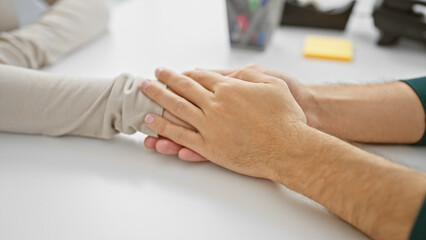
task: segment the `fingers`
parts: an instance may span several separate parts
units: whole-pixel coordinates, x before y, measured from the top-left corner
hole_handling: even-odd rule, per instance
[[[264,81],[266,75],[263,73],[254,69],[250,68],[245,68],[240,70],[239,70],[229,75],[229,77],[235,78],[246,81],[251,82],[257,83],[264,82],[263,79]]]
[[[167,89],[163,88],[156,84],[152,84],[151,80],[146,80],[142,83],[141,88],[142,92],[147,96],[177,117],[188,123],[196,128],[201,121],[201,118],[203,115],[202,111],[191,103]]]
[[[145,147],[149,149],[154,150],[154,149],[158,152],[164,154],[169,154],[173,155],[177,154],[180,159],[186,161],[194,162],[198,162],[207,161],[204,157],[197,153],[187,148],[181,146],[168,139],[162,138],[156,138],[149,136],[145,139],[144,143]]]
[[[183,74],[189,77],[200,84],[204,87],[212,92],[214,92],[215,88],[215,85],[217,85],[217,83],[222,82],[226,80],[221,74],[214,72],[206,70],[191,70],[193,71],[188,71],[184,73]]]
[[[202,142],[202,137],[197,133],[193,131],[177,125],[172,123],[169,121],[163,118],[153,114],[148,114],[145,119],[145,124],[152,130],[160,135],[165,137],[176,143],[187,147],[192,149],[197,150]]]
[[[198,162],[207,161],[204,157],[197,153],[187,148],[181,146],[168,139],[162,138],[156,138],[149,136],[145,139],[144,143],[145,147],[152,150],[154,149],[158,152],[164,154],[169,154],[173,155],[177,154],[180,159],[186,161],[194,162]]]
[[[146,148],[153,150],[155,149],[156,151],[161,153],[164,154],[178,154],[179,150],[184,147],[162,137],[156,138],[151,136],[147,136],[144,141],[144,144]]]
[[[182,75],[183,74],[178,74],[170,70],[160,68],[155,71],[157,79],[159,80],[167,85],[171,89],[178,94],[196,105],[201,107],[211,99],[212,93],[206,89],[198,83],[193,81],[186,76]]]
[[[162,138],[164,139],[159,139],[156,143],[155,148],[157,151],[158,152],[163,154],[174,155],[178,154],[179,150],[180,150],[183,148],[182,146],[167,139]]]
[[[181,159],[186,161],[197,162],[207,161],[208,160],[199,154],[187,148],[183,148],[179,150],[178,157]]]
[[[149,137],[145,138],[144,143],[145,147],[152,150],[156,148],[156,144],[159,139],[158,139],[154,137],[148,136]]]

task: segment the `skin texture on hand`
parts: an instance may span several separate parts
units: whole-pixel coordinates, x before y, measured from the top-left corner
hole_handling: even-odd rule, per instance
[[[176,125],[159,116],[148,115],[145,120],[146,124],[159,134],[183,146],[196,151],[214,163],[241,174],[269,179],[283,184],[323,205],[340,217],[373,238],[378,239],[406,239],[426,193],[426,178],[423,174],[366,152],[334,137],[308,126],[304,113],[292,95],[287,84],[279,79],[251,69],[244,69],[229,76],[225,76],[207,71],[192,71],[185,73],[188,77],[180,75],[168,70],[157,70],[157,78],[170,87],[172,92],[145,81],[141,88],[144,93],[177,117],[193,126],[196,131]]]

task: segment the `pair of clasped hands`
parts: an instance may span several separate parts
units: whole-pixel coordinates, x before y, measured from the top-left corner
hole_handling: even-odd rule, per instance
[[[163,116],[148,114],[145,119],[146,125],[158,134],[160,138],[147,137],[144,146],[165,154],[178,154],[179,158],[189,161],[209,161],[235,172],[250,176],[268,179],[281,184],[323,205],[332,212],[374,239],[407,239],[425,196],[426,178],[423,174],[357,148],[340,139],[356,140],[361,142],[408,143],[418,142],[424,131],[424,111],[417,95],[406,83],[399,82],[347,88],[343,93],[354,98],[342,98],[341,94],[328,99],[316,90],[299,82],[288,75],[258,66],[250,66],[234,71],[218,71],[194,70],[179,74],[167,69],[157,69],[156,74],[157,79],[167,85],[168,90],[148,79],[141,84],[142,92],[165,109]]]
[[[194,70],[179,74],[168,69],[160,68],[155,71],[157,79],[167,85],[168,89],[162,87],[149,80],[145,80],[141,86],[142,92],[165,109],[163,117],[152,114],[148,114],[145,119],[146,125],[161,136],[160,138],[146,137],[145,146],[150,149],[155,149],[162,154],[178,154],[180,159],[190,161],[204,161],[208,160],[231,170],[246,175],[274,180],[277,163],[296,154],[297,150],[306,131],[310,131],[304,109],[307,113],[312,97],[304,85],[288,75],[256,65],[252,65],[236,70],[220,71]]]

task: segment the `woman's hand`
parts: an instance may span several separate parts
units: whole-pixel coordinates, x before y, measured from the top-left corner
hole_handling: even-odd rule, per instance
[[[293,152],[303,135],[303,131],[307,129],[306,118],[302,110],[292,95],[286,83],[277,78],[249,68],[245,68],[226,76],[216,73],[202,70],[190,71],[183,75],[177,74],[169,70],[157,70],[156,75],[158,79],[167,85],[172,91],[164,89],[147,81],[141,87],[143,92],[177,117],[195,127],[196,131],[179,126],[161,117],[150,114],[146,119],[146,125],[159,134],[187,148],[191,149],[215,163],[231,170],[251,176],[274,179],[277,162],[282,161],[281,157],[276,154],[282,152],[287,157],[297,156],[298,152]]]
[[[154,149],[160,153],[164,154],[173,155],[178,154],[179,158],[184,159],[182,160],[197,162],[202,161],[206,161],[206,159],[197,153],[178,144],[170,140],[163,137],[156,138],[154,137],[148,136],[144,142],[145,147],[149,149]],[[176,117],[168,111],[164,109],[163,117],[171,122],[186,128],[190,129],[195,130],[192,126],[183,121]]]

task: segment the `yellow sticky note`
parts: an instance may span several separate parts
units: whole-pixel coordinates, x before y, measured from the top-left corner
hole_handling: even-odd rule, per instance
[[[311,35],[306,37],[304,45],[304,49],[303,51],[305,56],[307,57],[322,58],[339,60],[350,61],[353,56],[353,49],[352,42],[349,40],[343,38],[316,36]]]

